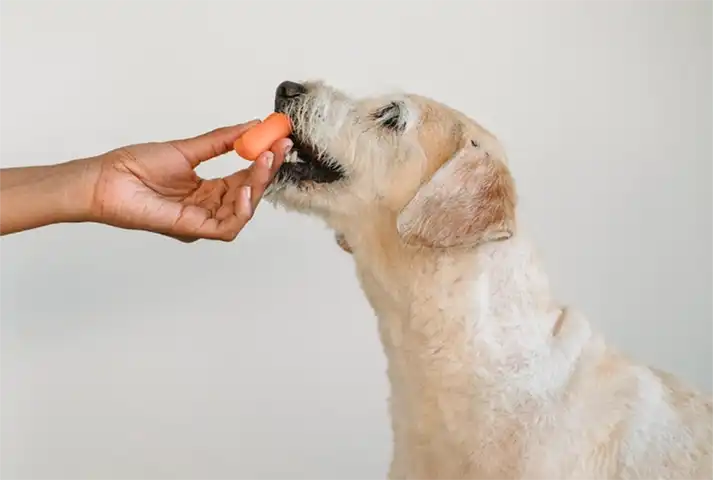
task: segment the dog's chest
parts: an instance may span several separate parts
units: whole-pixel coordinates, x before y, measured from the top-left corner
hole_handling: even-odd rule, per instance
[[[404,472],[399,478],[507,478],[519,471],[520,465],[512,460],[521,458],[522,441],[520,423],[513,414],[496,416],[487,393],[479,390],[477,369],[479,361],[470,337],[472,332],[469,324],[471,307],[467,301],[468,293],[453,283],[432,284],[415,292],[411,283],[407,288],[394,287],[392,278],[362,269],[359,274],[363,290],[379,318],[379,330],[388,360],[388,373],[391,385],[391,411],[395,442],[394,470]]]
[[[457,376],[444,377],[439,379],[424,377],[420,381],[412,377],[406,378],[392,360],[389,367],[392,389],[390,407],[394,438],[393,478],[447,478],[451,479],[498,478],[518,478],[526,468],[525,458],[528,447],[528,433],[522,417],[493,409],[469,388],[451,382],[457,381]]]
[[[357,273],[362,289],[378,317],[381,338],[388,361],[388,373],[391,385],[391,412],[395,443],[392,478],[516,478],[525,471],[528,446],[536,432],[526,426],[526,418],[532,418],[536,406],[512,392],[510,386],[502,377],[500,360],[489,353],[498,341],[489,330],[475,324],[480,320],[487,324],[492,301],[491,296],[482,294],[485,277],[469,274],[469,269],[447,259],[410,268],[405,272],[404,265],[411,266],[415,262],[393,261],[381,251],[365,260],[357,249]]]

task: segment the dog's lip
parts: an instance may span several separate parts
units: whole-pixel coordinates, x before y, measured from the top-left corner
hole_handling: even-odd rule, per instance
[[[281,165],[287,169],[299,163],[307,164],[316,169],[318,169],[332,177],[334,181],[344,176],[343,170],[340,166],[336,165],[332,162],[326,161],[308,143],[303,141],[297,136],[293,134],[288,138],[293,142],[292,151],[296,152],[299,162],[286,162]]]
[[[284,181],[300,183],[305,182],[322,183],[326,184],[341,180],[345,176],[342,168],[329,161],[327,161],[319,155],[309,143],[301,140],[298,135],[292,134],[288,137],[293,143],[291,150],[299,158],[295,161],[287,161],[283,162],[277,173],[276,181],[280,182]]]

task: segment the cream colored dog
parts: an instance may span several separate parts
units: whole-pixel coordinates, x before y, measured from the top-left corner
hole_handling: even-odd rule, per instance
[[[517,229],[515,187],[502,149],[495,137],[463,114],[427,98],[411,95],[356,100],[319,82],[283,82],[277,89],[274,109],[287,113],[293,121],[295,148],[267,195],[271,200],[287,208],[321,217],[336,233],[341,246],[353,254],[362,288],[378,317],[381,338],[387,355],[395,447],[389,477],[408,479],[512,478],[565,479],[673,479],[712,478],[712,398],[691,390],[666,373],[634,363],[605,344],[582,314],[551,297],[547,278],[531,245]]]

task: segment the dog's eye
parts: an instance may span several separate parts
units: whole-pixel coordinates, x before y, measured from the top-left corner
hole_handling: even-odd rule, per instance
[[[401,105],[397,102],[392,102],[380,108],[373,112],[372,118],[379,123],[379,125],[386,129],[397,132],[402,130],[405,126],[402,117],[402,112]]]

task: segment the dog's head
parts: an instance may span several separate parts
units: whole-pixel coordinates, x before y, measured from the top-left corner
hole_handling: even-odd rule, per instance
[[[274,110],[288,114],[293,124],[293,151],[280,169],[268,193],[270,199],[290,209],[318,215],[338,230],[343,225],[360,223],[376,216],[393,218],[393,230],[406,243],[430,248],[468,246],[512,235],[515,221],[515,188],[501,147],[493,135],[461,113],[430,99],[415,95],[404,95],[355,99],[338,90],[319,82],[283,82],[276,90]]]

